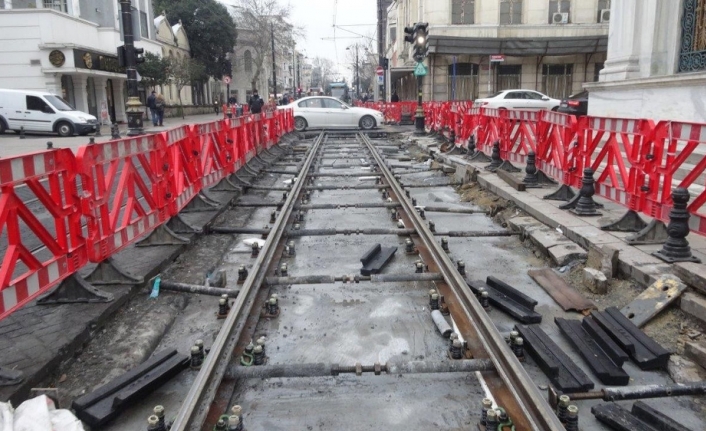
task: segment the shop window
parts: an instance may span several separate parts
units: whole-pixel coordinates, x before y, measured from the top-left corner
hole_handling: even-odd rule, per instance
[[[67,101],[72,106],[76,107],[75,100],[73,80],[71,75],[63,75],[61,78],[62,95],[63,99]]]
[[[478,96],[478,65],[470,63],[458,63],[454,66],[453,64],[448,66],[448,94],[450,100],[475,100]]]
[[[247,72],[252,72],[252,55],[250,50],[246,50],[244,53],[244,71]]]
[[[522,65],[499,65],[497,68],[497,76],[496,91],[501,91],[509,89],[516,89],[521,88]]]
[[[470,24],[474,24],[475,0],[452,0],[452,24],[457,25]]]
[[[567,98],[572,93],[573,77],[573,64],[560,64],[558,65],[543,65],[543,76],[542,78],[543,88],[542,92],[552,98],[561,99]]]
[[[396,30],[396,26],[392,26],[389,30],[389,44],[395,44],[396,42],[396,37],[397,35]]]
[[[146,13],[142,11],[141,10],[139,14],[140,16],[140,25],[141,37],[146,39],[149,38],[148,22]]]
[[[679,72],[690,72],[702,70],[706,70],[706,0],[684,0],[681,27],[681,42],[678,69]]]
[[[521,24],[522,18],[522,0],[501,0],[500,5],[500,24]]]
[[[88,106],[88,113],[96,117],[98,117],[97,103],[96,98],[95,83],[94,78],[90,77],[88,79],[87,77],[86,90]]]
[[[571,17],[570,12],[571,3],[570,0],[550,0],[549,5],[549,24],[557,24],[566,23],[570,22]]]

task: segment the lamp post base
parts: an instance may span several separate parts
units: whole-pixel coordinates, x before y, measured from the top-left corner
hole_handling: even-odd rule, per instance
[[[414,134],[417,136],[425,135],[425,119],[424,112],[422,106],[418,106],[416,111],[415,118],[415,130]]]
[[[144,134],[142,104],[138,97],[129,97],[128,99],[126,112],[128,120],[128,129],[127,136],[136,136]]]

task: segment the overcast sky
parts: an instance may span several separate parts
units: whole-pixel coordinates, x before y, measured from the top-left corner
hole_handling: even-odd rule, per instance
[[[377,6],[377,0],[279,0],[283,4],[290,3],[293,9],[292,19],[294,24],[303,28],[305,32],[305,40],[297,40],[297,49],[303,51],[310,59],[317,56],[329,58],[338,64],[339,73],[351,80],[350,68],[346,64],[346,47],[358,42],[362,43],[366,40],[352,33],[376,36]],[[218,0],[225,4],[238,4],[238,0]],[[334,28],[334,22],[338,27]]]

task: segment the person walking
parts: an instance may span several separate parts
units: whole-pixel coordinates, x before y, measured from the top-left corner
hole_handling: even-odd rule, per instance
[[[219,102],[218,100],[214,100],[214,110],[217,117],[219,114]]]
[[[165,106],[165,100],[163,95],[159,93],[156,97],[155,101],[155,105],[157,113],[158,124],[154,124],[159,126],[163,126],[163,122]]]
[[[150,96],[147,99],[147,106],[150,110],[153,126],[157,126],[158,124],[158,117],[156,103],[156,91],[152,91]]]
[[[392,95],[391,98],[391,102],[395,103],[400,101],[399,96],[397,94],[396,90],[395,90]]]
[[[249,102],[249,106],[250,112],[254,114],[258,114],[262,112],[262,108],[264,104],[263,100],[259,95],[257,90],[254,90],[250,100]]]

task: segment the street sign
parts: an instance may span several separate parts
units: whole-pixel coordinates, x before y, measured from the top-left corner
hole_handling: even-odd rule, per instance
[[[227,84],[230,84],[231,82],[231,78],[229,76],[225,76],[223,79],[223,82]]]
[[[384,76],[380,75],[377,75],[377,81],[378,85],[383,85],[384,83]]]
[[[426,76],[427,74],[427,69],[424,65],[424,64],[420,62],[417,65],[415,68],[414,73],[415,76]]]
[[[490,58],[490,62],[504,62],[505,58],[504,55],[491,55]]]
[[[384,76],[384,70],[382,66],[378,66],[376,69],[376,75],[380,76]]]

